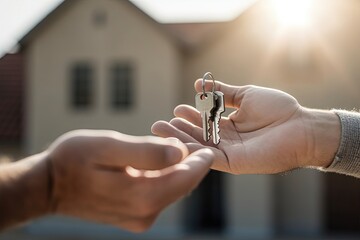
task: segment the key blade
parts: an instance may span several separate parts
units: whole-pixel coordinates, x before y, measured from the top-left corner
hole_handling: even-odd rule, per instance
[[[201,117],[202,118],[203,136],[204,141],[209,141],[211,133],[210,132],[210,125],[209,121],[211,117],[213,109],[214,109],[215,105],[215,101],[214,94],[211,92],[206,92],[205,95],[201,93],[196,94],[195,99],[195,104],[198,111],[200,111]]]
[[[220,138],[219,131],[220,133],[219,124],[219,120],[216,116],[213,122],[213,131],[212,135],[213,143],[216,145],[220,143]]]
[[[209,132],[210,127],[208,119],[209,119],[207,114],[204,110],[201,115],[202,119],[203,131],[203,137],[204,141],[209,141],[210,137]]]
[[[216,145],[220,143],[220,123],[221,115],[225,110],[224,94],[223,93],[219,91],[215,91],[215,95],[217,96],[216,101],[216,107],[214,110],[213,115],[213,134],[212,132],[213,143]]]
[[[219,124],[220,122],[220,118],[217,114],[214,118],[213,125],[213,130],[212,128],[213,132],[212,135],[213,143],[216,145],[220,143],[220,128]]]

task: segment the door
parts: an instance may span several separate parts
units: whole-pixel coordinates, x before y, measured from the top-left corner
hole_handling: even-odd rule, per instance
[[[360,234],[360,179],[338,174],[330,173],[326,175],[326,200],[325,198],[326,206],[326,226],[328,233],[347,234]]]
[[[224,192],[223,173],[217,171],[211,170],[195,191],[186,199],[186,206],[184,219],[186,228],[189,232],[194,233],[201,233],[206,232],[217,233],[221,233],[224,227],[225,223]]]

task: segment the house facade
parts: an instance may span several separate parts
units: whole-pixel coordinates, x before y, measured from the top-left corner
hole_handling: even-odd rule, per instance
[[[78,0],[74,1],[65,1],[20,41],[26,61],[26,118],[24,146],[28,154],[43,150],[60,135],[74,129],[110,129],[133,135],[149,135],[152,123],[159,119],[169,119],[180,96],[178,89],[181,71],[180,52],[172,37],[167,35],[157,23],[127,1],[115,1]],[[42,232],[44,228],[56,234],[63,231],[75,234],[70,230],[74,225],[74,221],[54,218],[41,221],[28,227],[29,232]],[[161,231],[177,231],[178,222],[171,215],[167,218],[165,213],[163,219],[158,220]],[[88,235],[94,228],[78,221],[75,225],[79,228],[83,227]]]
[[[194,95],[193,82],[205,72],[211,71],[217,79],[229,84],[240,85],[251,84],[279,88],[295,96],[303,106],[315,108],[338,108],[353,109],[360,100],[359,80],[360,72],[357,66],[360,61],[360,50],[357,44],[360,39],[360,29],[355,26],[358,21],[359,2],[354,0],[332,0],[334,12],[330,11],[317,22],[317,34],[277,31],[276,23],[268,15],[268,1],[260,1],[246,11],[234,21],[221,24],[189,24],[167,25],[157,23],[137,8],[131,2],[118,0],[66,0],[20,41],[26,68],[25,132],[24,147],[28,154],[43,150],[60,135],[68,131],[81,128],[98,129],[111,129],[132,135],[148,135],[153,122],[161,119],[168,120],[172,118],[172,109],[180,103],[193,104]],[[192,195],[166,209],[161,215],[152,229],[143,236],[165,238],[184,237],[205,232],[231,238],[267,238],[279,235],[293,235],[320,236],[336,231],[348,231],[340,223],[339,217],[353,224],[352,230],[356,232],[359,214],[356,210],[340,213],[333,210],[345,205],[359,206],[359,201],[353,198],[342,198],[338,196],[352,196],[359,193],[359,183],[347,177],[326,174],[310,169],[305,169],[278,176],[266,175],[249,175],[241,176],[212,172]],[[33,234],[63,234],[85,236],[134,236],[126,232],[73,219],[54,217],[40,220],[24,228],[25,232]],[[338,13],[348,17],[341,20],[342,26],[327,20]]]

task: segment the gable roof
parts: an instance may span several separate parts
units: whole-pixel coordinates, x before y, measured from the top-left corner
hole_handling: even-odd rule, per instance
[[[126,0],[127,1],[117,0],[128,4],[132,8],[134,9],[144,17],[144,19],[150,22],[157,27],[161,29],[163,33],[169,37],[177,44],[181,47],[189,48],[193,48],[199,45],[205,40],[212,34],[213,34],[223,26],[228,24],[227,22],[223,22],[219,23],[216,22],[212,23],[190,23],[168,24],[163,24],[156,21],[130,1]],[[37,24],[19,40],[20,50],[26,47],[27,44],[34,38],[49,24],[54,21],[64,11],[70,8],[74,2],[79,0],[65,0],[57,6],[54,10],[49,13]]]
[[[220,23],[214,22],[216,23],[190,23],[168,24],[164,24],[164,29],[174,36],[181,45],[191,49],[195,48],[199,46],[205,42],[210,39],[224,27],[229,23],[219,22]]]
[[[28,43],[30,41],[50,22],[54,20],[59,14],[70,6],[72,1],[69,1],[65,0],[61,3],[50,12],[39,22],[18,41],[20,48],[21,48],[25,47]],[[72,0],[75,1],[77,0]]]
[[[27,33],[19,40],[19,45],[22,50],[32,39],[36,37],[38,33],[42,31],[46,26],[50,24],[57,19],[57,17],[72,6],[77,0],[65,0],[57,6],[54,10],[49,13],[37,24]],[[117,0],[117,1],[121,1],[122,3],[126,4],[137,12],[141,16],[147,21],[154,25],[154,26],[159,28],[163,28],[161,24],[156,21],[140,9],[130,1]],[[166,31],[162,31],[163,33],[167,35],[171,38],[173,38],[173,36],[167,33],[169,32]]]

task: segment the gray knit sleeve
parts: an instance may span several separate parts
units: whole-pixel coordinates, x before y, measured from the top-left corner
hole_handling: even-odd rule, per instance
[[[329,167],[320,169],[324,171],[340,173],[360,178],[360,113],[341,110],[332,110],[337,114],[340,119],[341,125],[341,136],[340,145],[338,150],[332,163]]]

